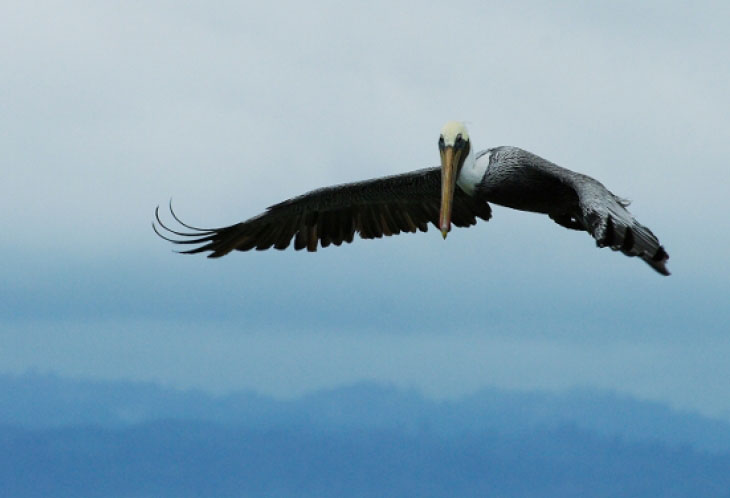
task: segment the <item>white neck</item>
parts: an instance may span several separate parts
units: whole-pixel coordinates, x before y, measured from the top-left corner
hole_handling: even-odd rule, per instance
[[[466,159],[457,179],[457,183],[461,189],[469,195],[473,195],[477,186],[482,180],[485,174],[488,163],[488,156],[486,161],[482,160],[484,156],[480,157],[478,162],[475,158],[474,146],[469,146],[469,153]]]

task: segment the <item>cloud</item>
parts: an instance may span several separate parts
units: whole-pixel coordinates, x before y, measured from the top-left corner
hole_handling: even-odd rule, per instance
[[[0,92],[11,97],[0,103],[1,210],[5,213],[1,243],[2,323],[13,328],[38,320],[85,324],[136,319],[135,333],[150,333],[156,320],[176,323],[195,320],[280,328],[375,330],[407,335],[421,329],[443,339],[454,332],[477,333],[485,322],[493,336],[567,341],[577,348],[647,339],[696,337],[708,356],[728,349],[715,343],[728,319],[723,299],[730,292],[727,259],[729,206],[723,201],[730,179],[726,159],[729,67],[723,58],[729,41],[727,5],[708,3],[626,2],[604,6],[571,1],[552,6],[526,1],[504,5],[462,2],[414,7],[401,1],[348,7],[334,2],[267,4],[218,3],[215,8],[192,2],[91,4],[71,1],[60,4],[5,3],[0,9]],[[236,254],[217,262],[174,255],[149,229],[154,206],[174,197],[179,214],[194,224],[216,226],[238,222],[277,201],[320,186],[437,165],[436,133],[444,120],[466,119],[477,146],[518,145],[565,166],[597,177],[616,193],[633,199],[632,211],[661,238],[671,256],[672,277],[662,280],[640,262],[595,247],[588,236],[563,230],[544,217],[495,208],[495,219],[474,229],[456,231],[443,243],[435,232],[356,244],[311,255],[298,253]],[[17,367],[57,364],[25,351],[17,356]],[[149,354],[163,356],[168,343],[152,333]],[[700,352],[681,371],[688,378],[701,369]],[[99,372],[113,352],[102,345],[89,351],[99,355]],[[71,350],[84,342],[72,333],[68,339]],[[345,379],[337,370],[331,382]]]

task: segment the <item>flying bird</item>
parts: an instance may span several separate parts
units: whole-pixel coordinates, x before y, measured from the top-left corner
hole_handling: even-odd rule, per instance
[[[170,207],[171,216],[184,228],[177,231],[162,223],[157,207],[153,228],[159,236],[173,243],[198,246],[181,252],[190,253],[211,252],[207,257],[217,258],[236,250],[287,249],[293,238],[295,250],[316,251],[318,247],[352,242],[356,233],[366,240],[406,232],[427,231],[429,222],[438,228],[445,239],[452,225],[466,227],[491,219],[490,202],[514,209],[545,214],[562,227],[588,232],[595,240],[598,247],[609,247],[626,255],[641,258],[660,274],[669,275],[666,265],[669,256],[651,230],[636,221],[627,208],[629,202],[616,196],[594,178],[567,169],[517,147],[501,146],[475,153],[464,123],[450,121],[442,128],[438,143],[442,166],[423,169],[403,174],[317,189],[274,205],[259,215],[237,224],[219,228],[198,228],[182,222]]]

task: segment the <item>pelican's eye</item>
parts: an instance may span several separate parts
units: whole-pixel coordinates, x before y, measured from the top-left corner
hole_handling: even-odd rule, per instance
[[[443,135],[441,136],[440,137],[438,143],[439,148],[442,149],[445,147],[445,143]]]
[[[461,134],[457,135],[454,145],[454,146],[456,149],[460,149],[464,146],[465,142],[463,139]]]

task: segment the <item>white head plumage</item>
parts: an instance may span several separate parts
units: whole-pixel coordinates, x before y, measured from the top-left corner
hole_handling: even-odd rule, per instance
[[[465,125],[461,122],[455,121],[449,121],[442,127],[441,134],[444,140],[445,146],[452,146],[456,143],[456,138],[460,135],[463,140],[468,141],[469,137],[468,132]]]

